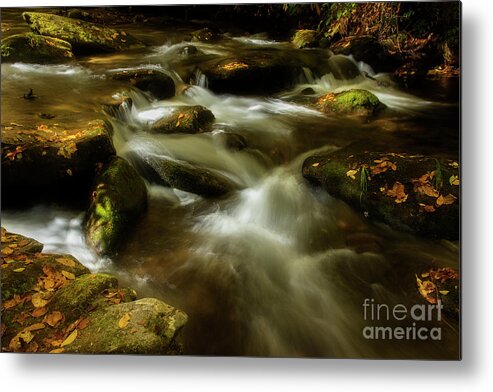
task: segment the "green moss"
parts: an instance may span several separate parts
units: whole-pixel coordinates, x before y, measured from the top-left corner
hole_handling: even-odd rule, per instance
[[[352,89],[350,90],[333,94],[329,94],[319,99],[318,104],[321,110],[325,112],[335,112],[345,114],[351,114],[372,115],[383,109],[385,105],[381,103],[379,99],[371,92],[361,89]]]
[[[168,117],[163,118],[152,125],[151,130],[152,132],[163,133],[198,133],[208,131],[215,118],[212,112],[204,107],[196,105],[198,106],[184,107],[179,107]]]
[[[88,212],[86,227],[86,238],[89,244],[100,254],[108,254],[114,252],[122,240],[124,235],[145,208],[147,201],[147,192],[144,182],[129,163],[120,157],[115,157],[104,168],[96,180],[91,205]]]
[[[299,48],[314,47],[318,44],[317,40],[318,34],[316,30],[297,30],[294,35],[291,41],[295,47]]]
[[[2,40],[2,48],[1,53],[3,62],[9,62],[46,63],[54,63],[71,61],[74,57],[70,43],[53,37],[46,37],[41,35],[30,33],[25,34],[19,34],[10,36]]]
[[[97,273],[99,274],[89,274],[83,275],[77,278],[71,283],[61,288],[55,295],[49,305],[51,311],[56,310],[61,311],[65,316],[68,321],[72,321],[78,318],[90,308],[97,300],[101,295],[104,290],[118,287],[118,280],[112,275]]]

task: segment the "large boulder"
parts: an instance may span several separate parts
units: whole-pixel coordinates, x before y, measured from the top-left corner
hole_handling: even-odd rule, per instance
[[[215,118],[212,112],[205,107],[197,105],[198,106],[187,106],[174,108],[169,115],[153,123],[150,127],[150,132],[161,133],[184,133],[191,134],[205,132],[209,130]]]
[[[124,31],[118,30],[101,25],[84,21],[79,19],[74,19],[47,13],[31,12],[24,12],[22,16],[33,32],[42,35],[57,38],[71,43],[74,51],[84,53],[97,51],[119,51],[127,49],[142,47],[144,46],[141,42]]]
[[[301,69],[297,60],[284,57],[279,53],[264,53],[256,52],[240,57],[223,59],[219,61],[215,61],[201,65],[201,71],[206,77],[209,90],[219,93],[250,94],[267,94],[276,92],[293,85],[296,81]]]
[[[106,274],[92,274],[80,263],[70,255],[43,254],[25,246],[40,244],[31,239],[10,233],[2,228],[2,250],[1,257],[2,279],[2,300],[1,351],[6,352],[32,352],[55,353],[67,352],[107,354],[112,353],[153,354],[180,354],[182,349],[179,339],[180,332],[187,320],[187,314],[157,299],[147,298],[137,300],[135,290],[119,287],[116,277]]]
[[[192,38],[191,41],[196,42],[212,42],[217,41],[220,37],[220,36],[217,32],[212,30],[209,28],[204,28],[192,32],[191,34]]]
[[[61,63],[73,60],[74,56],[72,51],[72,47],[70,43],[56,38],[43,36],[31,33],[13,35],[2,39],[1,48],[1,60],[5,63],[19,62],[44,64],[49,63]]]
[[[145,210],[147,203],[147,190],[144,182],[131,165],[121,157],[114,157],[108,164],[101,168],[101,172],[96,178],[91,198],[91,202],[86,219],[86,242],[99,254],[110,254],[116,251],[118,247],[122,243],[123,237],[135,223],[140,215]]]
[[[96,167],[108,161],[116,153],[109,134],[110,130],[105,122],[98,120],[87,123],[85,127],[77,129],[67,129],[54,126],[41,126],[36,129],[28,129],[4,127],[2,134],[2,195],[5,200],[18,200],[24,197],[32,196],[34,191],[36,198],[42,195],[69,194],[73,191],[80,192],[79,197],[86,198],[93,180]]]
[[[344,201],[370,218],[383,222],[396,229],[415,233],[430,238],[458,239],[460,228],[459,220],[460,214],[459,198],[460,194],[458,167],[458,163],[450,159],[438,156],[413,155],[405,153],[379,152],[360,152],[350,146],[332,153],[308,157],[304,162],[302,172],[304,177],[313,183],[321,185],[329,194]]]
[[[317,106],[319,110],[327,114],[335,113],[362,116],[373,116],[386,107],[374,94],[366,90],[358,89],[349,90],[337,93],[330,93],[319,98],[317,102]]]
[[[131,159],[149,181],[206,197],[217,197],[225,194],[235,189],[235,185],[226,177],[214,171],[196,166],[186,162],[153,156],[146,156],[142,157],[134,155]]]
[[[151,68],[141,68],[137,69],[133,69],[117,71],[111,74],[111,79],[130,82],[132,85],[141,90],[150,93],[159,99],[165,99],[173,97],[175,94],[175,84],[172,78],[166,73],[157,69]]]
[[[88,327],[81,331],[77,338],[67,349],[71,352],[77,353],[132,354],[178,354],[181,350],[177,343],[177,338],[181,330],[187,321],[187,314],[155,298],[145,298],[132,302],[119,304],[98,310],[89,314],[88,319]]]
[[[399,60],[391,54],[386,49],[377,39],[372,36],[368,36],[352,36],[344,38],[330,46],[331,51],[335,54],[352,55],[356,61],[361,61],[368,64],[377,72],[387,72],[392,71],[399,65]]]
[[[297,49],[308,48],[318,47],[318,39],[319,33],[315,30],[311,30],[304,29],[300,30],[297,30],[291,39],[291,42]]]

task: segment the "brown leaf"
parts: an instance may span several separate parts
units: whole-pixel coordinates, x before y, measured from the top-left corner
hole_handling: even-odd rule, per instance
[[[44,318],[43,322],[45,322],[52,327],[55,327],[64,317],[62,313],[58,311],[53,311]]]
[[[75,267],[76,265],[75,261],[69,258],[57,258],[56,261],[61,264],[70,267]]]
[[[47,313],[48,309],[45,307],[39,307],[41,308],[36,308],[31,314],[32,317],[37,318],[43,316]]]
[[[45,324],[41,323],[37,323],[25,328],[26,331],[34,331],[38,330],[43,329],[45,328]]]
[[[79,330],[83,330],[84,329],[88,326],[90,322],[89,319],[85,318],[83,319],[82,319],[79,323],[77,327]]]
[[[395,198],[395,203],[402,203],[406,201],[408,197],[409,196],[405,193],[405,189],[404,185],[397,181],[396,181],[391,189],[387,189],[386,187],[381,188],[382,193],[383,193],[388,196],[391,197]]]
[[[41,297],[43,296],[39,293],[37,293],[33,295],[31,301],[34,306],[34,307],[39,308],[46,306],[46,303],[47,305],[49,301],[46,300]]]
[[[449,194],[446,196],[441,195],[437,198],[436,203],[436,205],[439,207],[443,205],[449,205],[454,203],[457,199],[456,197],[451,194]]]
[[[52,350],[48,353],[53,354],[57,354],[62,353],[66,350],[63,348],[59,348]]]
[[[70,280],[74,280],[75,279],[75,275],[74,274],[64,270],[62,272],[61,270],[61,274],[66,277],[66,278]]]

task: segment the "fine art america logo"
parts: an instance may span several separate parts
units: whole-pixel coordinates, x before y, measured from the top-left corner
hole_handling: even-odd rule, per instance
[[[416,304],[411,307],[400,304],[390,306],[386,304],[376,303],[373,298],[366,298],[363,302],[363,312],[364,320],[371,322],[372,325],[368,325],[364,327],[362,332],[365,339],[372,340],[441,340],[441,327],[433,327],[422,325],[425,324],[441,322],[441,313],[443,306],[440,300],[435,304]],[[395,324],[398,322],[399,326],[390,326],[387,324]]]

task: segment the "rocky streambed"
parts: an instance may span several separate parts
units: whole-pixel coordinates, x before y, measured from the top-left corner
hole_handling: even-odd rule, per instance
[[[407,87],[384,72],[401,65],[370,38],[329,45],[312,32],[297,32],[283,40],[212,27],[210,23],[157,17],[150,20],[116,18],[118,25],[100,20],[101,15],[80,10],[39,12],[2,11],[5,36],[2,41],[2,197],[6,230],[2,231],[2,347],[3,351],[246,355],[359,357],[366,356],[448,357],[457,355],[460,180],[458,114],[455,80],[425,80]],[[439,298],[447,304],[444,344],[434,352],[420,343],[398,342],[384,346],[362,338],[361,302],[369,296],[391,303],[431,303]],[[41,243],[21,235],[61,239],[47,245],[52,253],[43,253]],[[83,259],[60,254],[69,249],[74,237]],[[60,209],[68,210],[73,222],[69,239]],[[55,219],[34,212],[42,204]],[[141,293],[119,287],[118,280],[138,288]]]

